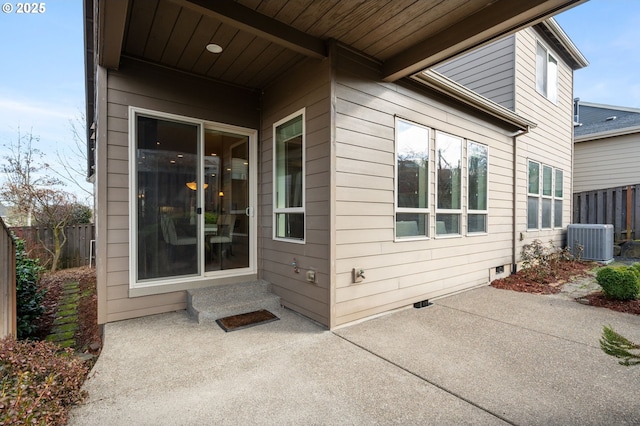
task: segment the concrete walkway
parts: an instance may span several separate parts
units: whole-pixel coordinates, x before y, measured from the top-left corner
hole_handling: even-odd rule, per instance
[[[640,367],[623,367],[599,349],[598,339],[605,323],[633,340],[640,341],[640,317],[585,306],[566,298],[530,295],[485,287],[438,300],[429,308],[403,310],[331,332],[288,310],[283,313],[280,321],[227,334],[216,326],[199,326],[181,312],[107,324],[104,349],[86,385],[89,397],[85,404],[72,410],[70,425],[276,424],[280,425],[407,424],[434,424],[611,425],[640,423]]]

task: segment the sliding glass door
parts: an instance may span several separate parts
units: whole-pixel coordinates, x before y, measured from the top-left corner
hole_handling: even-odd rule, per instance
[[[255,132],[235,132],[226,127],[165,115],[134,111],[131,118],[133,123],[131,159],[133,164],[131,222],[132,228],[131,257],[134,282],[143,285],[152,285],[156,282],[165,283],[169,280],[190,280],[251,270],[254,266],[254,219],[252,203],[255,198],[255,184],[251,167],[251,142]]]
[[[206,129],[204,149],[204,219],[205,271],[228,270],[249,267],[250,220],[251,212],[249,201],[250,188],[249,171],[249,136],[212,129]]]

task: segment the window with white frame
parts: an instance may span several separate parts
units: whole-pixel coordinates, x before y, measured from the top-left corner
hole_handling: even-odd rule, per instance
[[[273,181],[274,213],[273,234],[274,238],[298,242],[304,242],[305,236],[305,121],[305,113],[303,109],[275,123],[273,136],[274,144],[274,176]]]
[[[558,60],[548,51],[549,50],[538,41],[536,44],[536,90],[552,102],[557,104],[558,86]]]
[[[527,229],[543,229],[562,228],[563,188],[563,171],[534,161],[528,161],[528,180]]]
[[[555,169],[554,192],[554,228],[562,228],[563,204],[563,171],[559,169]]]
[[[487,233],[488,203],[488,147],[472,141],[468,141],[467,146],[467,206],[467,233],[471,234],[476,233]]]
[[[436,236],[461,235],[462,195],[462,138],[442,132],[436,131],[435,143],[436,147],[435,159],[436,179]]]
[[[538,229],[540,190],[540,164],[533,161],[529,161],[528,166],[528,188],[527,211],[527,229]]]
[[[551,166],[542,165],[542,191],[541,214],[541,229],[550,229],[552,226],[552,208],[553,186],[553,170]]]
[[[396,238],[406,238],[427,237],[429,225],[429,150],[430,130],[423,126],[401,119],[396,119],[396,188],[397,192],[395,232]]]

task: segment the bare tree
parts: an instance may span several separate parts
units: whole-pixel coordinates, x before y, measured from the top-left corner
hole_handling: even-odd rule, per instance
[[[86,182],[86,172],[87,158],[86,141],[84,136],[85,132],[84,126],[85,120],[83,112],[79,114],[75,119],[69,121],[73,144],[68,144],[69,150],[63,153],[58,150],[56,152],[57,163],[61,166],[58,168],[50,168],[51,172],[64,182],[72,186],[92,201],[93,195],[92,189],[88,189]]]
[[[19,128],[17,140],[4,145],[9,153],[3,157],[5,161],[0,168],[4,175],[4,181],[0,191],[0,197],[7,202],[18,216],[17,220],[19,224],[31,225],[34,206],[33,194],[36,188],[50,188],[60,183],[58,179],[42,174],[50,166],[43,161],[43,153],[32,145],[39,143],[39,137],[33,135],[32,131],[23,135]]]
[[[67,241],[65,227],[73,220],[75,209],[77,202],[74,195],[64,191],[47,188],[36,188],[32,194],[31,193],[34,206],[33,213],[35,224],[52,230],[53,238],[53,249],[48,248],[47,244],[42,241],[40,236],[38,236],[40,243],[51,256],[51,272],[56,271],[59,265],[62,249]]]

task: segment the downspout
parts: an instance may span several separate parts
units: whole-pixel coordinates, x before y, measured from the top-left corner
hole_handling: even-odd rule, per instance
[[[529,133],[531,127],[527,126],[526,130],[519,130],[511,134],[513,142],[513,156],[512,161],[513,167],[512,186],[513,190],[512,205],[512,260],[511,274],[515,274],[517,271],[517,244],[518,240],[517,221],[517,161],[518,157],[517,153],[517,137]]]

